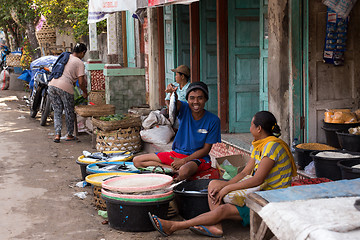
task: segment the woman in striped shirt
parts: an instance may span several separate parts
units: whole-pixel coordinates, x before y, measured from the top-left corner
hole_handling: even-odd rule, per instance
[[[248,225],[250,221],[249,210],[244,204],[244,199],[245,191],[254,188],[265,190],[284,188],[291,186],[291,178],[296,175],[296,168],[293,157],[287,144],[279,138],[280,134],[280,129],[273,114],[267,111],[262,111],[255,114],[251,122],[250,131],[254,138],[252,145],[251,158],[244,169],[232,179],[230,181],[214,180],[210,182],[208,189],[209,206],[211,211],[200,215],[190,220],[178,222],[162,220],[155,216],[150,214],[150,218],[154,226],[162,235],[167,236],[178,230],[190,228],[194,232],[198,234],[213,237],[221,237],[223,233],[221,221],[226,219],[241,220],[243,225]]]

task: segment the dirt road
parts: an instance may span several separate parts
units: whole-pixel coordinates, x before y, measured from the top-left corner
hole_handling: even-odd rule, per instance
[[[102,225],[103,218],[97,215],[97,211],[92,204],[92,192],[91,187],[79,188],[74,185],[80,181],[81,175],[79,166],[75,162],[76,158],[81,155],[83,150],[91,151],[91,138],[87,135],[80,135],[80,142],[62,142],[57,144],[52,141],[53,124],[44,127],[40,126],[38,118],[34,119],[30,118],[28,110],[21,98],[27,93],[20,91],[0,91],[0,204],[0,239],[75,239],[98,240],[103,239],[107,240],[116,239],[161,239],[160,235],[156,231],[147,233],[136,233],[124,232],[112,229],[109,225]],[[242,227],[238,222],[225,222],[224,227],[225,234],[224,239],[249,239],[249,228]],[[174,234],[168,239],[207,239],[200,236],[195,235],[187,229]],[[72,194],[86,190],[90,194],[83,201]]]

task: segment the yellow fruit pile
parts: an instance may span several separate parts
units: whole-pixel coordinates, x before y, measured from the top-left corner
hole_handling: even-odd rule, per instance
[[[351,123],[358,123],[360,119],[360,109],[357,110],[353,112],[349,109],[331,109],[327,111],[326,110],[324,121],[327,123],[346,123],[344,124]]]

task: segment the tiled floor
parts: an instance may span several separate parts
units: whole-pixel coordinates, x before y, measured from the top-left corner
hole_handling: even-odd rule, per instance
[[[229,134],[221,134],[222,140],[222,141],[235,147],[237,147],[245,150],[250,151],[251,143],[253,141],[253,137],[251,133],[241,133],[233,134],[227,133]]]

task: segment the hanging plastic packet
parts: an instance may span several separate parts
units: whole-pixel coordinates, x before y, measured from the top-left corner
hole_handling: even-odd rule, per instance
[[[322,0],[323,4],[332,9],[341,17],[345,19],[346,18],[347,18],[351,11],[357,1],[358,0],[340,0],[342,1],[336,0]]]
[[[335,66],[339,66],[344,64],[344,53],[346,49],[347,32],[347,28],[349,19],[349,17],[341,18],[335,11],[328,7],[327,12],[326,34],[324,50],[323,58],[326,63],[334,64]]]

